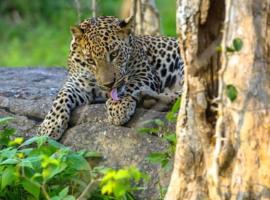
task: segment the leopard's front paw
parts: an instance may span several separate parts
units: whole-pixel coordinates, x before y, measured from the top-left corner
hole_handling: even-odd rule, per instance
[[[116,101],[112,99],[108,99],[106,103],[106,106],[108,119],[111,124],[118,125],[122,125],[128,122],[133,114],[134,114],[136,109],[137,103],[135,99],[134,100],[131,96],[127,96],[122,98],[121,99]]]
[[[47,118],[45,118],[45,119],[40,125],[38,129],[38,135],[47,135],[53,139],[58,140],[60,139],[64,132],[67,127],[67,125],[62,125],[62,122],[54,121],[56,120],[51,120]]]

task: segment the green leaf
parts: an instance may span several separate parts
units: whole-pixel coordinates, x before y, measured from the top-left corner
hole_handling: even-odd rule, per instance
[[[9,166],[3,171],[2,176],[1,187],[2,191],[6,186],[11,184],[16,178],[15,171],[15,167],[11,166]]]
[[[19,163],[19,160],[17,159],[16,159],[11,158],[7,159],[1,162],[0,165],[7,165],[7,164],[11,165]]]
[[[22,137],[17,137],[13,139],[14,140],[9,141],[8,146],[17,146],[21,144],[24,140],[24,138]]]
[[[25,177],[22,181],[22,185],[25,190],[31,194],[37,199],[39,199],[40,191],[40,185],[39,183],[26,178]]]
[[[165,136],[164,138],[169,142],[173,144],[176,144],[176,134],[175,133],[171,133],[171,134]]]
[[[44,135],[42,136],[34,136],[34,137],[27,140],[22,144],[19,146],[21,147],[29,145],[35,143],[37,143],[38,147],[38,148],[46,142],[48,138],[48,136]]]
[[[142,128],[138,128],[138,132],[142,134],[150,134],[151,132],[151,128],[148,128],[144,127]]]
[[[158,128],[152,128],[154,127],[148,128],[149,127],[144,127],[142,128],[138,128],[138,132],[142,134],[156,134],[160,131],[159,130]]]
[[[238,94],[237,90],[235,86],[231,84],[230,84],[226,86],[226,95],[232,102],[236,99]]]
[[[176,102],[174,104],[171,110],[171,111],[166,114],[166,119],[170,122],[175,122],[177,119],[178,114],[177,116],[177,114],[180,108],[181,104],[181,98],[178,98]]]
[[[101,158],[104,156],[100,153],[95,151],[89,151],[85,152],[83,156],[86,158]]]
[[[60,196],[55,196],[50,199],[53,200],[75,200],[75,197],[70,195],[67,195],[69,196],[65,196],[64,198],[58,197]],[[105,200],[105,199],[104,198],[104,200]]]
[[[102,179],[100,183],[101,189],[101,193],[104,194],[114,194],[112,195],[116,197],[116,199],[127,199],[124,197],[128,197],[125,195],[131,191],[138,190],[139,188],[135,186],[134,187],[134,183],[138,184],[140,180],[146,180],[148,177],[146,175],[139,171],[139,169],[135,167],[130,167],[128,168],[116,170],[111,169],[108,171],[106,173]]]
[[[63,200],[58,196],[54,196],[49,199],[51,200]]]
[[[119,198],[124,196],[130,188],[130,185],[121,183],[120,182],[116,182],[114,189],[113,187],[113,192],[115,196]]]
[[[5,118],[0,118],[0,125],[4,125],[8,123],[10,121],[14,119],[13,117],[3,117]]]
[[[176,102],[174,104],[171,110],[171,112],[176,113],[179,111],[181,104],[181,98],[178,98]]]
[[[154,122],[157,126],[162,127],[165,125],[164,121],[163,121],[160,119],[155,119]]]
[[[230,52],[231,53],[235,52],[235,49],[232,47],[226,47],[226,52]]]
[[[146,158],[146,160],[150,162],[150,163],[157,164],[161,164],[164,159],[166,159],[167,155],[164,153],[156,152],[152,152],[154,153],[150,153]]]
[[[115,188],[115,182],[113,181],[107,181],[109,182],[105,182],[107,183],[103,185],[105,186],[102,186],[101,191],[102,194],[112,194]]]
[[[216,47],[216,51],[218,52],[222,52],[222,48],[220,44],[219,46]]]
[[[166,171],[168,171],[172,169],[172,166],[170,162],[169,161],[171,160],[168,159],[166,159],[161,162],[161,167]]]
[[[0,132],[0,149],[4,147],[10,146],[9,145],[9,143],[11,139],[10,140],[10,136],[15,134],[16,130],[17,129],[12,128],[8,128],[6,127],[1,131]]]
[[[30,157],[22,160],[21,161],[18,165],[18,166],[23,167],[27,167],[33,169],[34,169],[32,162],[33,163],[41,160],[37,157]]]
[[[92,171],[95,173],[100,174],[105,174],[110,171],[111,171],[111,168],[110,168],[103,166],[97,166],[95,167],[94,167]]]
[[[41,175],[43,174],[39,173],[36,172],[31,178],[31,180],[36,180],[34,179],[39,180],[37,179],[43,176]]]
[[[141,172],[140,172],[138,168],[131,166],[133,167],[129,167],[128,170],[129,175],[130,173],[130,178],[133,178],[137,184],[140,180],[142,179],[140,178],[145,178],[146,180],[147,176],[146,178],[146,174],[144,174]]]
[[[68,155],[66,163],[67,163],[69,167],[77,170],[90,170],[90,167],[86,159],[81,155],[74,153],[70,155]]]
[[[4,150],[0,150],[1,157],[4,158],[11,158],[16,156],[17,151],[18,150],[13,148],[13,147],[10,147],[6,148],[2,149]]]
[[[69,187],[68,186],[66,187],[62,190],[60,191],[59,196],[61,198],[63,198],[67,196],[68,195]]]
[[[20,150],[17,152],[23,153],[28,156],[33,150],[33,148],[25,148]]]
[[[47,137],[48,144],[58,149],[66,149],[64,148],[68,149],[69,148],[60,143],[52,139],[48,138]]]
[[[9,136],[14,135],[14,134],[16,131],[16,129],[14,128],[5,128],[2,134],[1,136],[0,134],[1,138],[3,137],[4,138],[9,138]]]
[[[243,46],[243,42],[242,39],[238,38],[235,38],[233,41],[233,46],[235,51],[237,51],[237,52],[241,50]]]
[[[42,174],[44,180],[47,181],[52,178],[66,169],[67,165],[66,163],[60,163],[60,165],[49,165],[47,168],[43,169]]]
[[[75,200],[75,197],[70,195],[66,196],[63,200]]]
[[[117,180],[130,178],[130,176],[129,171],[124,169],[119,169],[121,170],[118,170],[114,176],[114,180],[115,178]]]
[[[177,114],[176,114],[172,112],[168,112],[166,115],[166,119],[170,122],[172,122],[176,120],[177,118]]]

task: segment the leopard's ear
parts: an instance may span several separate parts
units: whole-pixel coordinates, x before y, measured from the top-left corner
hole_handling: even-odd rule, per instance
[[[83,30],[78,26],[73,26],[69,28],[71,29],[70,30],[73,36],[77,36],[76,37],[84,35],[83,34]]]
[[[130,33],[132,31],[133,25],[134,19],[133,21],[134,17],[132,16],[129,17],[125,19],[120,21],[119,24],[118,24],[121,29],[127,31],[125,32]]]

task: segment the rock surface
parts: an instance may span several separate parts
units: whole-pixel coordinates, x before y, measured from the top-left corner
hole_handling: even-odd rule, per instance
[[[147,190],[139,194],[138,199],[158,199],[159,192],[158,189],[158,181],[164,186],[168,185],[169,177],[169,173],[163,173],[159,166],[155,166],[145,161],[145,157],[151,152],[164,150],[167,146],[160,138],[150,135],[141,135],[137,133],[137,128],[142,126],[142,123],[150,119],[159,118],[163,118],[165,114],[157,111],[139,108],[130,123],[125,127],[121,126],[119,127],[108,124],[106,118],[104,104],[93,104],[79,107],[73,112],[69,128],[61,140],[62,143],[69,146],[74,149],[84,149],[97,151],[103,154],[104,158],[100,164],[112,167],[121,167],[133,165],[138,167],[149,174],[152,177],[147,186]],[[0,117],[7,116],[14,116],[15,120],[10,124],[17,129],[19,134],[29,137],[35,135],[38,126],[50,109],[52,102],[58,91],[63,84],[67,73],[65,69],[61,68],[6,68],[2,67],[0,70]]]

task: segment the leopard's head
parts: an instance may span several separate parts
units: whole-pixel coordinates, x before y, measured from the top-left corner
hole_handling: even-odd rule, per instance
[[[72,27],[71,30],[73,38],[70,47],[69,62],[71,64],[89,68],[95,76],[98,85],[105,90],[110,90],[118,79],[125,74],[127,63],[130,57],[132,51],[132,47],[131,43],[133,35],[132,31],[132,17],[122,20],[115,17],[98,17],[85,20],[77,26]]]

